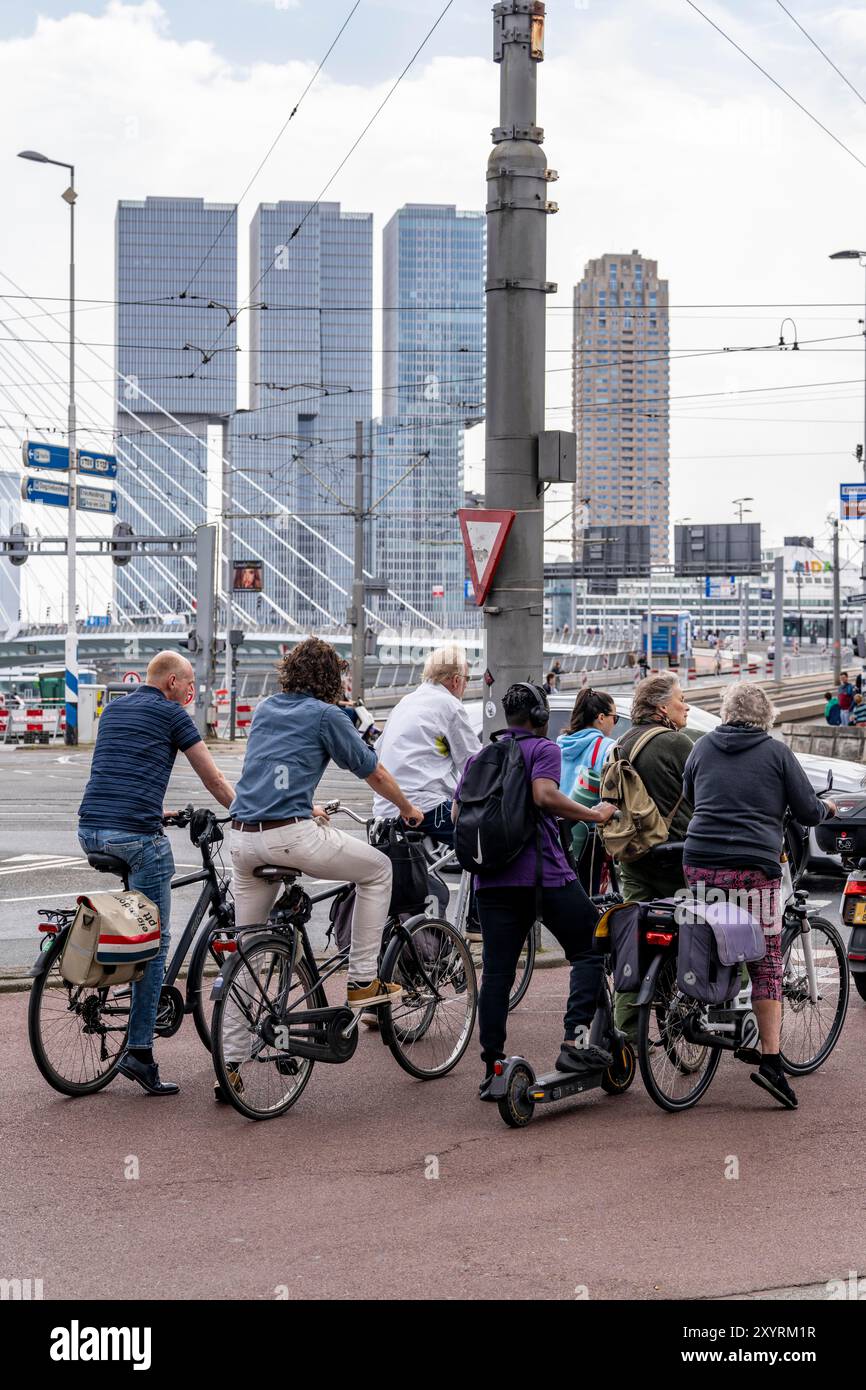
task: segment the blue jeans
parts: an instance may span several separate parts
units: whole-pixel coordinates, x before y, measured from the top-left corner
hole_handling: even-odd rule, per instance
[[[451,818],[452,801],[448,800],[426,812],[418,830],[445,845],[453,847],[454,843],[454,828]]]
[[[161,933],[159,954],[147,964],[142,979],[132,985],[132,996],[127,1047],[146,1049],[152,1047],[155,1023],[170,937],[170,919],[171,881],[175,868],[169,839],[161,832],[151,835],[130,831],[79,826],[79,841],[85,852],[100,851],[114,855],[129,865],[129,887],[141,893],[155,903],[160,913]]]

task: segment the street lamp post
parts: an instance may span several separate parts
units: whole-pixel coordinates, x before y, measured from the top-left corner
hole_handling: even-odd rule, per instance
[[[70,215],[69,306],[69,359],[68,432],[69,464],[68,483],[69,487],[67,545],[67,628],[65,646],[65,743],[71,745],[78,744],[78,659],[76,581],[77,465],[76,442],[75,369],[75,240],[74,207],[77,195],[74,184],[74,166],[63,161],[53,160],[36,151],[26,150],[19,153],[19,157],[35,162],[50,164],[67,169],[70,175],[69,187],[60,195],[68,203]]]
[[[849,249],[830,254],[830,260],[857,260],[862,267],[866,270],[866,250]],[[860,573],[861,577],[861,592],[866,596],[866,517],[864,515],[862,552]],[[864,436],[862,453],[864,482],[866,482],[866,369],[864,369]],[[863,331],[864,343],[864,362],[866,362],[866,305],[864,305]],[[866,598],[864,598],[862,614],[862,627],[866,634]]]
[[[744,513],[751,514],[751,508],[746,507],[745,503],[753,501],[754,497],[742,497],[744,498],[733,499],[733,504],[738,510],[738,522],[742,523]]]

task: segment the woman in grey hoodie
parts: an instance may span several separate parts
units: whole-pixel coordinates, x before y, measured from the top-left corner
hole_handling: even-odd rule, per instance
[[[721,707],[722,724],[697,742],[686,764],[683,776],[683,795],[695,806],[684,843],[684,872],[688,885],[749,895],[751,911],[757,902],[767,945],[764,959],[748,966],[752,982],[752,1005],[758,1021],[762,1048],[759,1068],[751,1078],[789,1109],[797,1108],[797,1099],[784,1074],[779,1058],[782,1008],[781,914],[779,900],[784,816],[787,808],[801,825],[814,825],[836,812],[832,802],[818,799],[795,755],[785,743],[770,737],[775,711],[765,692],[753,683],[738,680],[726,688]]]

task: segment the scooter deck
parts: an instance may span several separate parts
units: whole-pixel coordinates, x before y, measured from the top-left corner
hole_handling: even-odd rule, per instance
[[[534,1083],[527,1087],[526,1096],[536,1104],[554,1102],[599,1086],[605,1071],[601,1070],[591,1072],[577,1073],[555,1071],[538,1077]]]

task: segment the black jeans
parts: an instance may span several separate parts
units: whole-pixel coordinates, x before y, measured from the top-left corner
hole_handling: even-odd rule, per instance
[[[479,1030],[482,1060],[488,1063],[504,1057],[508,1003],[522,946],[534,922],[536,913],[536,889],[532,887],[480,888],[476,897],[482,932],[483,952],[482,977],[479,999]],[[590,1025],[596,1010],[602,977],[603,959],[593,948],[592,936],[599,915],[577,880],[560,887],[550,887],[542,889],[541,916],[544,924],[561,945],[571,965],[569,993],[564,1019],[564,1037],[573,1040],[578,1027]]]
[[[452,802],[447,800],[425,813],[423,820],[417,828],[420,832],[447,846],[454,847],[454,828],[451,818],[451,810]]]

